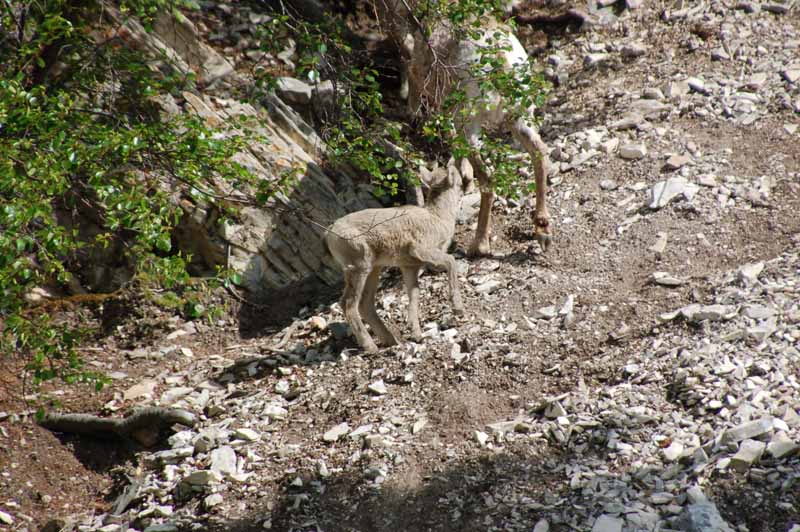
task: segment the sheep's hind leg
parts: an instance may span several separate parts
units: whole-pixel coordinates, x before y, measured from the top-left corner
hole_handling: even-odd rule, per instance
[[[417,247],[409,250],[410,256],[421,262],[430,264],[438,268],[445,269],[448,274],[449,286],[454,315],[464,315],[464,309],[460,294],[457,271],[457,267],[455,259],[451,255],[437,249],[424,249]]]
[[[374,353],[378,351],[377,346],[368,333],[359,313],[360,304],[368,274],[365,270],[350,267],[345,270],[345,286],[344,293],[341,300],[341,304],[347,320],[359,345],[368,353]]]
[[[420,267],[402,267],[401,269],[408,297],[407,323],[411,330],[412,338],[416,341],[422,340],[422,333],[419,321],[419,283],[418,278]]]
[[[378,337],[381,343],[385,346],[397,345],[398,341],[395,335],[383,322],[378,315],[375,306],[375,299],[381,271],[381,267],[375,267],[371,271],[366,280],[364,289],[359,306],[360,313],[365,321],[371,326],[373,331]]]

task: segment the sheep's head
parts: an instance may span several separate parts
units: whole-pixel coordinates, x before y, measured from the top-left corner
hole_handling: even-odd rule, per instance
[[[426,203],[446,190],[455,189],[462,193],[470,186],[472,178],[472,169],[468,162],[465,166],[463,161],[461,171],[457,166],[454,158],[451,158],[445,167],[439,167],[438,162],[434,164],[433,170],[429,170],[423,166],[420,167],[420,179],[424,193],[425,193]]]

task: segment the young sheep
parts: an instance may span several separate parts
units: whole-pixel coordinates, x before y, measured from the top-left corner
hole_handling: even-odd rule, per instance
[[[471,112],[463,114],[468,117],[455,125],[473,149],[470,160],[481,189],[481,201],[476,235],[468,250],[471,255],[484,255],[490,253],[491,209],[494,199],[493,184],[489,169],[477,154],[482,142],[483,131],[503,127],[509,129],[514,137],[530,155],[534,170],[536,189],[536,203],[534,215],[534,236],[545,251],[552,240],[550,219],[546,203],[547,185],[548,149],[536,131],[532,119],[535,108],[521,109],[519,113],[512,113],[498,93],[484,93],[480,87],[481,80],[472,76],[471,67],[480,64],[481,48],[485,48],[490,40],[497,44],[499,39],[506,49],[499,53],[504,67],[510,70],[528,60],[527,53],[509,26],[488,17],[481,19],[480,37],[476,39],[465,36],[459,37],[445,21],[435,22],[428,37],[422,34],[421,27],[411,14],[407,0],[377,0],[377,10],[392,39],[400,48],[404,63],[409,107],[415,114],[425,105],[429,108],[438,109],[447,93],[457,90],[463,90]],[[521,116],[515,120],[509,120],[512,114]]]
[[[388,346],[396,344],[397,338],[378,317],[375,307],[375,298],[381,270],[387,266],[397,266],[401,269],[409,300],[407,318],[414,340],[422,337],[418,313],[419,296],[418,273],[424,263],[447,270],[453,313],[463,315],[463,307],[459,291],[455,259],[445,252],[454,235],[457,214],[465,181],[451,158],[446,170],[438,168],[432,172],[422,169],[421,177],[432,189],[425,207],[408,205],[396,208],[368,209],[352,213],[339,219],[330,226],[325,238],[328,249],[344,271],[345,287],[340,303],[359,345],[366,351],[372,353],[378,349],[362,321],[362,317],[370,325],[382,344]]]

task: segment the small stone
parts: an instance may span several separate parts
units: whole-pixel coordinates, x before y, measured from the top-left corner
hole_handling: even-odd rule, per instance
[[[286,419],[288,413],[287,409],[275,404],[271,404],[264,407],[262,413],[267,417],[272,420],[281,420]]]
[[[427,420],[425,419],[420,419],[415,422],[412,426],[411,430],[412,434],[417,434],[421,432],[427,424]]]
[[[768,454],[777,459],[793,454],[799,450],[800,450],[800,445],[791,440],[785,432],[781,431],[776,433],[768,444],[766,449]]]
[[[724,521],[716,507],[709,502],[703,502],[686,506],[676,522],[672,527],[685,532],[734,532],[734,529]]]
[[[767,3],[761,5],[761,9],[772,13],[781,15],[788,13],[790,8],[790,4],[778,3]]]
[[[686,81],[690,89],[696,92],[707,95],[708,93],[706,86],[704,81],[698,78],[690,77]]]
[[[306,105],[310,103],[312,94],[312,87],[304,82],[294,78],[288,77],[278,77],[276,81],[276,92],[285,102],[292,104]]]
[[[673,441],[670,445],[662,450],[664,457],[667,462],[673,462],[679,459],[683,454],[684,450],[684,446],[679,442]]]
[[[150,396],[152,397],[157,384],[154,380],[144,380],[123,391],[123,399],[126,401],[134,400],[140,397]]]
[[[191,485],[203,486],[218,483],[222,481],[222,477],[218,472],[210,470],[199,470],[191,473],[186,477],[185,476],[184,481]]]
[[[686,155],[671,155],[665,163],[665,168],[670,171],[674,171],[679,169],[687,164],[691,162],[691,158]]]
[[[757,420],[740,424],[725,431],[722,439],[723,443],[733,442],[737,443],[743,440],[755,438],[772,431],[774,426],[772,417],[764,417]]]
[[[622,57],[631,59],[643,56],[646,54],[647,50],[646,46],[641,43],[630,43],[622,46],[621,53]]]
[[[373,428],[373,424],[366,424],[356,428],[356,429],[349,433],[348,437],[354,440],[363,437],[371,432]]]
[[[368,390],[372,393],[376,395],[385,395],[388,391],[386,386],[383,380],[380,379],[368,385]]]
[[[174,403],[180,399],[188,395],[194,391],[194,389],[189,387],[177,387],[166,391],[162,395],[160,400],[163,405],[170,405]]]
[[[259,441],[260,437],[259,433],[251,429],[247,428],[241,428],[234,431],[233,436],[238,439],[250,442]]]
[[[603,514],[596,520],[590,532],[622,532],[622,528],[624,524],[623,519],[607,514]]]
[[[766,84],[767,78],[767,74],[762,72],[758,72],[760,73],[755,73],[749,77],[745,85],[746,88],[755,91],[759,91]]]
[[[750,285],[754,284],[758,281],[758,277],[764,269],[764,262],[757,262],[755,263],[749,263],[740,267],[738,273],[739,279],[746,285]]]
[[[646,99],[657,100],[663,100],[665,97],[664,93],[659,88],[651,87],[646,87],[642,93],[642,97]]]
[[[350,427],[346,421],[335,426],[328,431],[323,435],[323,440],[327,442],[335,442],[342,436],[346,434],[350,431]]]
[[[546,408],[544,413],[547,418],[551,419],[555,419],[560,417],[567,416],[567,412],[560,403],[559,401],[555,401],[548,404]]]
[[[554,304],[550,306],[543,307],[536,309],[532,315],[532,319],[540,319],[549,320],[555,317],[558,313],[558,312]]]
[[[209,495],[204,498],[203,502],[205,509],[209,509],[219,505],[223,502],[223,498],[222,494],[218,493],[214,493]]]
[[[636,160],[644,158],[647,154],[647,147],[643,144],[627,144],[620,147],[619,152],[620,157],[627,160]]]
[[[210,452],[210,470],[225,476],[234,475],[237,471],[237,459],[236,454],[233,448],[229,446],[222,446]]]
[[[489,436],[487,433],[480,431],[475,431],[474,434],[475,440],[482,446],[486,446],[487,442],[488,442]]]
[[[687,280],[676,277],[666,272],[654,272],[652,276],[655,283],[662,286],[673,287],[677,287],[686,284]]]
[[[689,84],[685,81],[681,81],[679,82],[671,82],[667,84],[664,90],[664,93],[667,98],[671,100],[678,100],[685,96],[689,94],[690,90]]]
[[[781,73],[784,79],[790,83],[797,83],[800,79],[800,67],[796,68],[791,68],[783,70]]]
[[[671,493],[667,492],[657,492],[650,495],[650,502],[655,505],[663,505],[671,503],[674,499],[674,497]]]
[[[535,525],[532,531],[533,532],[548,532],[550,531],[550,527],[549,522],[545,519],[540,519]]]
[[[662,208],[679,196],[683,196],[687,201],[691,201],[699,190],[699,186],[688,182],[684,177],[675,177],[657,183],[649,190],[649,201],[648,208],[656,210]]]
[[[615,182],[611,180],[606,179],[601,181],[600,180],[599,185],[602,190],[612,191],[617,189],[619,185]]]
[[[654,244],[648,248],[650,250],[660,255],[664,253],[667,244],[668,238],[668,233],[664,232],[658,232],[656,240]]]
[[[757,440],[747,439],[741,442],[738,452],[731,458],[730,467],[740,472],[744,472],[760,459],[766,447],[765,443]]]
[[[597,66],[602,63],[608,61],[610,57],[608,53],[593,53],[587,54],[584,58],[584,68],[592,68]]]
[[[5,512],[1,511],[0,512],[0,523],[11,526],[14,522],[14,517],[9,514]]]
[[[313,330],[323,331],[327,329],[327,321],[324,317],[320,316],[315,316],[309,319],[308,324],[311,328]]]
[[[607,154],[611,154],[615,152],[618,148],[620,143],[619,138],[615,137],[606,141],[601,144],[600,148],[603,152]]]
[[[177,524],[173,523],[162,523],[158,524],[153,524],[146,527],[143,532],[178,532],[179,528]]]
[[[492,279],[485,282],[475,287],[475,291],[480,294],[490,294],[503,285],[502,281],[496,279]]]

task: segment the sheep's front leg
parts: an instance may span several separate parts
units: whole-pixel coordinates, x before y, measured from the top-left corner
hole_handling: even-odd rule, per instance
[[[536,131],[522,116],[515,122],[512,132],[516,138],[530,155],[534,167],[536,190],[536,203],[534,215],[534,237],[540,244],[543,250],[547,250],[553,239],[552,235],[549,215],[546,203],[547,185],[548,151],[547,147]]]
[[[412,338],[416,341],[422,340],[422,333],[419,321],[418,306],[419,308],[419,283],[418,278],[420,267],[403,267],[401,269],[408,296],[408,300],[407,323],[411,330]]]
[[[459,288],[457,273],[457,267],[455,259],[450,255],[437,249],[425,249],[417,247],[409,250],[409,254],[415,259],[421,262],[430,264],[435,267],[445,269],[448,274],[449,286],[454,315],[464,315],[464,310]]]
[[[481,193],[481,200],[475,237],[468,250],[469,256],[482,256],[491,255],[491,210],[495,199],[494,186],[485,163],[480,154],[480,133],[476,125],[472,124],[468,127],[467,139],[471,149],[469,160],[474,175],[477,179]]]
[[[345,271],[345,287],[341,302],[345,316],[354,334],[359,345],[368,353],[374,353],[378,351],[377,346],[368,333],[359,313],[360,302],[362,297],[365,285],[369,272],[365,270],[349,267]]]
[[[381,267],[374,267],[367,277],[363,293],[360,301],[359,310],[361,315],[366,322],[372,327],[373,331],[378,337],[381,343],[385,346],[392,346],[398,343],[396,336],[387,327],[380,318],[377,313],[375,306],[375,299],[381,271]]]

